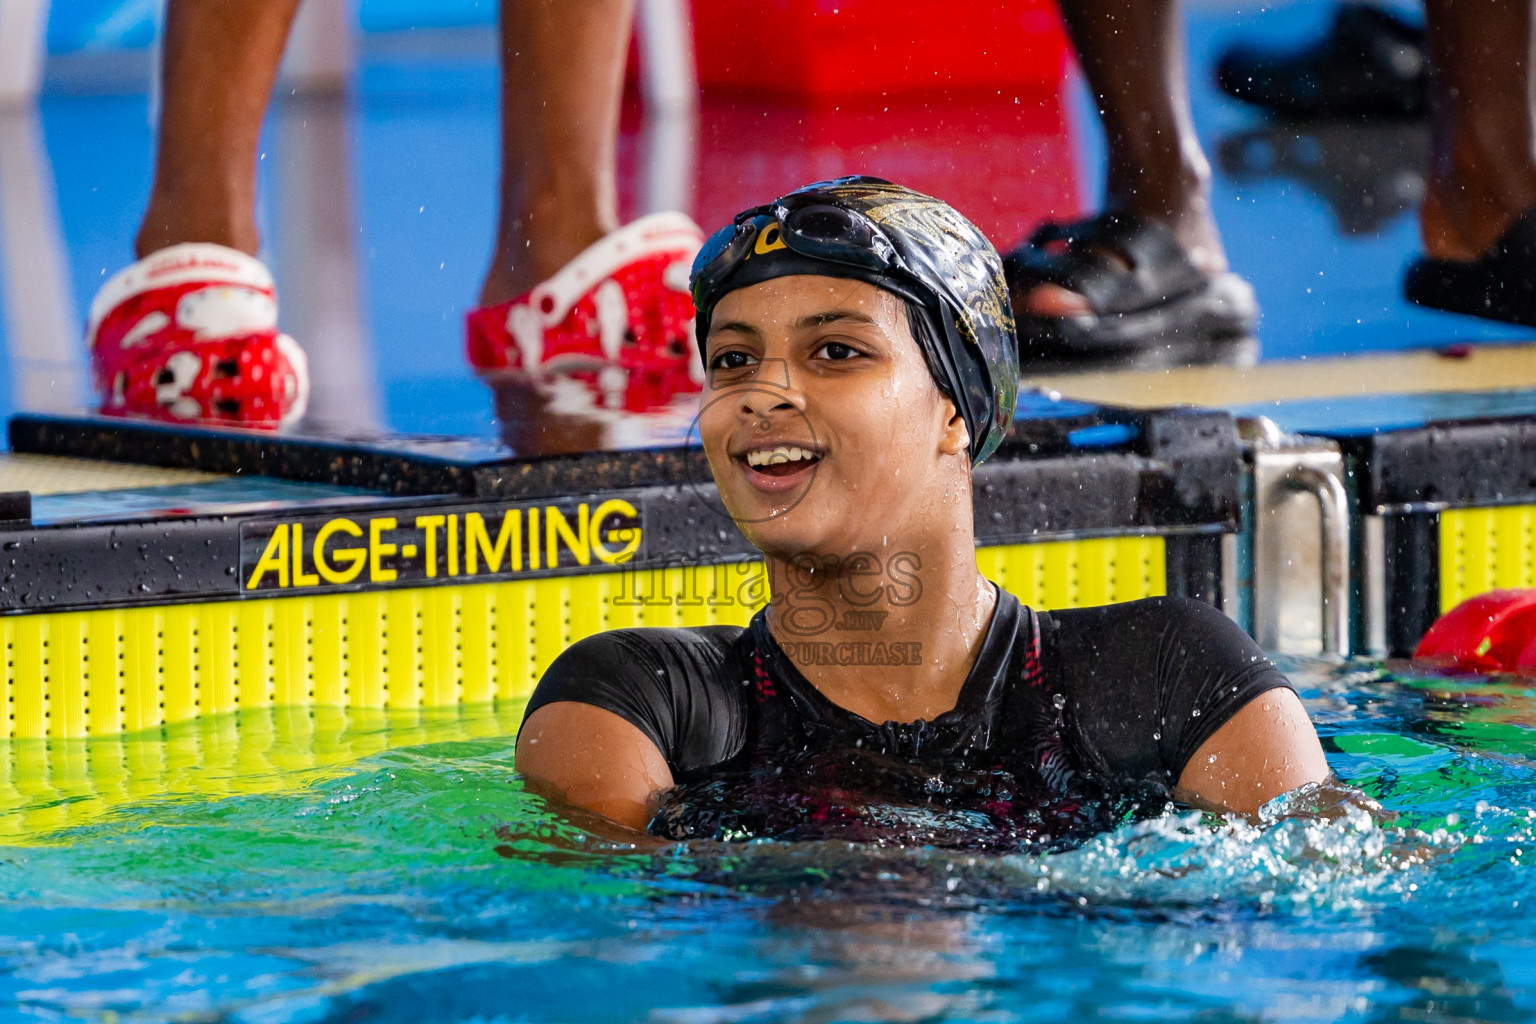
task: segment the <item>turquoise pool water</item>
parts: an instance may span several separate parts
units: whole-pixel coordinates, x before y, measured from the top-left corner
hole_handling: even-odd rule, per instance
[[[1449,681],[1397,675],[1367,664],[1337,669],[1290,663],[1336,770],[1400,816],[1385,826],[1360,813],[1334,822],[1292,818],[1257,827],[1174,810],[1061,852],[994,855],[825,843],[687,844],[637,851],[552,817],[511,769],[516,709],[470,709],[450,715],[340,717],[267,711],[143,739],[11,749],[12,781],[0,867],[0,1004],[7,1019],[150,1021],[651,1021],[655,1022],[1189,1020],[1517,1021],[1536,1017],[1536,956],[1530,926],[1536,881],[1524,861],[1536,856],[1536,693],[1526,681]],[[48,785],[22,778],[46,757]]]

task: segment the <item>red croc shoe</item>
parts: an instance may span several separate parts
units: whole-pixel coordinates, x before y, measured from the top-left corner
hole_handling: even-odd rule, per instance
[[[1484,673],[1511,673],[1528,676],[1536,675],[1536,589],[1502,589],[1487,592],[1461,602],[1439,618],[1421,640],[1413,658],[1433,668],[1449,671]]]
[[[153,253],[114,275],[102,288],[91,305],[88,333],[94,379],[103,415],[271,429],[290,424],[302,417],[308,400],[309,382],[306,356],[294,340],[276,329],[277,306],[272,278],[266,267],[243,252],[211,243],[182,243]]]
[[[632,372],[631,377],[683,379],[685,390],[698,391],[704,379],[693,336],[694,311],[687,287],[691,263],[702,242],[702,234],[692,220],[680,213],[657,213],[638,220],[594,243],[547,281],[509,302],[477,309],[466,315],[466,355],[476,370],[580,370],[616,365]]]

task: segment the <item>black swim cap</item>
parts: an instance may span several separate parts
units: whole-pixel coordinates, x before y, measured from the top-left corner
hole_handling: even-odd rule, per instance
[[[801,274],[841,277],[865,281],[901,296],[924,312],[926,323],[911,325],[927,364],[941,390],[955,402],[970,434],[973,466],[994,452],[1011,425],[1017,399],[1018,369],[1014,318],[1000,259],[994,247],[974,225],[946,203],[872,176],[851,176],[804,186],[769,204],[744,211],[705,243],[694,263],[690,285],[697,312],[696,335],[702,359],[713,308],[727,292],[778,277]]]

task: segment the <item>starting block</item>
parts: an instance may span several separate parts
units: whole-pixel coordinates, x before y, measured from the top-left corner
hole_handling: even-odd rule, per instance
[[[23,415],[10,421],[11,467],[0,466],[0,609],[0,737],[81,737],[141,730],[238,709],[320,706],[409,710],[522,699],[551,660],[578,638],[613,627],[745,624],[768,597],[760,559],[723,512],[700,449],[673,440],[632,438],[627,448],[512,453],[496,443],[458,438],[279,436],[82,417]],[[1086,606],[1168,593],[1231,604],[1227,541],[1238,527],[1242,462],[1233,420],[1225,413],[1188,410],[1116,411],[1036,397],[1025,404],[1006,445],[975,474],[978,563],[987,575],[1034,607]],[[103,464],[132,471],[116,485],[103,476],[82,493],[62,493],[52,478],[102,472]],[[151,466],[175,482],[141,477]]]

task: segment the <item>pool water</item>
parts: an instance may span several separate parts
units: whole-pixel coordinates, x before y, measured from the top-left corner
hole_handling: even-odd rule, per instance
[[[79,751],[11,748],[13,776],[49,755],[49,785],[12,785],[0,852],[0,1003],[8,1019],[157,1021],[644,1021],[689,1023],[778,1021],[1289,1020],[1512,1021],[1536,1018],[1536,955],[1529,925],[1536,881],[1524,861],[1536,856],[1536,692],[1526,680],[1438,680],[1359,663],[1340,668],[1289,662],[1337,772],[1399,815],[1390,825],[1357,811],[1330,822],[1299,814],[1256,826],[1174,809],[1065,849],[988,853],[819,841],[626,845],[550,813],[511,768],[517,708],[331,718],[264,710]],[[110,763],[112,786],[95,777]]]

